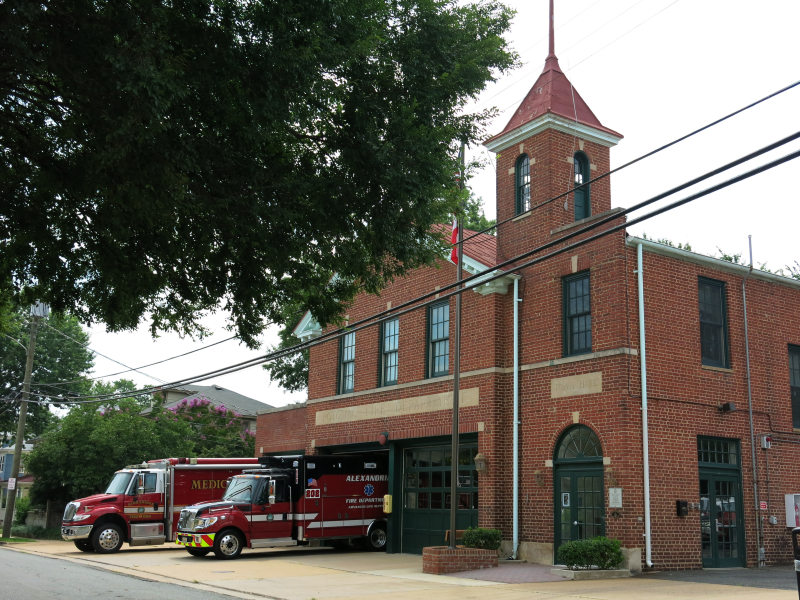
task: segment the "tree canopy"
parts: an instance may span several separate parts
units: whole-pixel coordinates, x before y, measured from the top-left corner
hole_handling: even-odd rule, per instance
[[[21,305],[39,299],[88,323],[101,321],[112,331],[131,329],[150,317],[152,331],[198,332],[197,316],[220,307],[229,311],[239,337],[251,346],[268,321],[279,322],[284,304],[298,301],[323,324],[335,319],[358,290],[377,291],[393,277],[435,259],[441,249],[432,224],[446,222],[458,203],[453,177],[459,143],[480,140],[488,112],[465,113],[466,102],[517,61],[504,40],[513,13],[497,1],[387,0],[267,0],[260,2],[194,0],[104,3],[81,0],[6,1],[0,4],[0,198],[0,272]]]
[[[98,408],[97,403],[75,406],[58,424],[54,424],[24,459],[26,469],[35,475],[31,493],[33,503],[43,504],[48,500],[65,502],[103,491],[114,472],[128,465],[148,460],[179,456],[192,456],[192,431],[188,423],[161,409],[151,419],[141,416],[141,405],[134,400],[124,398],[115,402],[115,406],[104,410]]]
[[[71,393],[79,394],[88,392],[92,386],[86,375],[93,367],[93,353],[81,344],[88,344],[89,337],[76,318],[52,312],[48,319],[41,322],[38,330],[32,376],[32,393],[46,396],[32,395],[31,400],[57,400],[57,396],[67,396]],[[5,443],[15,435],[23,384],[30,329],[27,310],[11,312],[7,329],[0,333],[0,397],[13,399],[14,403],[0,402],[0,435]],[[32,438],[42,433],[54,417],[47,405],[28,403],[25,438]]]

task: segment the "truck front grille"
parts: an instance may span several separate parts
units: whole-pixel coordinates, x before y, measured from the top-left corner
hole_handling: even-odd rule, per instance
[[[183,509],[180,514],[178,524],[178,529],[185,531],[190,531],[194,529],[195,521],[194,517],[195,513],[194,511]]]
[[[71,502],[67,504],[64,512],[63,521],[71,521],[74,517],[79,507],[79,504],[75,502]]]

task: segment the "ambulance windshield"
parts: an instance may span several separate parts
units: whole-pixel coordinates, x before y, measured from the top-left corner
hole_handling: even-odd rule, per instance
[[[132,476],[132,472],[117,472],[104,493],[108,494],[124,494]]]
[[[233,501],[251,503],[252,489],[255,480],[251,478],[234,477],[231,481],[222,499]]]

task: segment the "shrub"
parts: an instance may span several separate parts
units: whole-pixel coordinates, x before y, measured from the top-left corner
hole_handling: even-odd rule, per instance
[[[29,512],[31,503],[30,498],[26,496],[16,500],[15,507],[15,512],[13,525],[25,525],[25,521]]]
[[[463,540],[463,546],[470,548],[474,548],[490,550],[499,550],[502,540],[502,534],[500,530],[496,529],[476,528],[471,527],[464,531]]]
[[[20,526],[14,526],[11,530],[12,537],[51,540],[62,540],[60,527],[49,528]]]
[[[620,540],[611,539],[601,536],[588,540],[578,540],[566,543],[558,548],[558,558],[560,562],[566,565],[568,569],[588,569],[594,566],[604,570],[617,568],[624,559],[620,548]]]

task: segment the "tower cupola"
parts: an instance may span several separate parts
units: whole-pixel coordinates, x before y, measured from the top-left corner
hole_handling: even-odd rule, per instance
[[[497,157],[497,221],[518,217],[498,232],[498,250],[502,258],[508,258],[545,241],[571,224],[611,210],[609,177],[532,212],[528,211],[542,202],[567,191],[610,169],[609,149],[622,139],[622,135],[603,125],[561,69],[555,53],[553,0],[549,2],[549,50],[543,70],[502,131],[483,143]]]

